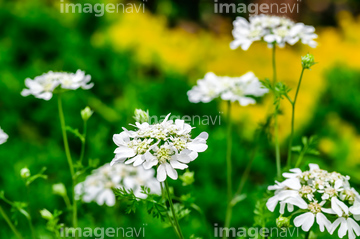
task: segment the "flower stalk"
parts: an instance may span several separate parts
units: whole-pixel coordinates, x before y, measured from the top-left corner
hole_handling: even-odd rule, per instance
[[[295,108],[297,99],[303,76],[303,74],[305,70],[305,69],[303,66],[300,77],[296,91],[295,96],[293,101],[290,101],[290,102],[292,106],[292,110],[291,127],[291,132],[289,141],[288,156],[287,163],[288,167],[291,167],[292,159],[292,146],[294,134],[295,120]],[[298,162],[297,165],[298,167]]]
[[[232,135],[231,137],[232,130],[231,109],[231,101],[228,101],[227,114],[228,123],[227,128],[227,152],[226,156],[227,174],[227,206],[225,220],[225,228],[229,227],[232,215],[232,207],[231,203],[232,199],[232,161],[231,157],[232,149]]]
[[[280,180],[281,176],[281,164],[280,149],[279,138],[278,119],[278,109],[276,106],[274,116],[274,121],[275,141],[275,154],[276,160],[277,176]],[[276,44],[273,44],[272,57],[273,78],[273,84],[274,90],[277,81],[276,62]]]
[[[169,200],[170,209],[172,213],[174,221],[175,226],[178,233],[178,235],[179,239],[184,239],[184,237],[181,230],[176,214],[172,200],[170,193],[170,192],[167,180],[164,181],[165,187],[165,191],[167,192],[168,202]]]
[[[61,126],[62,133],[65,151],[66,157],[69,165],[72,181],[72,190],[73,200],[72,209],[73,214],[72,217],[73,227],[76,228],[77,226],[77,205],[75,197],[75,190],[76,180],[74,168],[69,147],[66,131],[66,127],[61,98],[61,94],[59,94],[58,97],[58,103],[59,115]]]
[[[3,217],[6,222],[18,239],[23,239],[23,238],[9,218],[1,206],[0,207],[0,213]]]

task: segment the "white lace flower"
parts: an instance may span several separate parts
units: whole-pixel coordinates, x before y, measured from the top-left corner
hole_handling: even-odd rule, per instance
[[[201,79],[197,81],[197,85],[193,87],[190,91],[187,92],[189,99],[190,102],[195,103],[204,102],[202,103],[207,103],[214,99],[218,97],[220,93],[224,90],[221,86],[221,77],[216,76],[214,73],[210,72],[205,75],[204,79]]]
[[[83,71],[79,70],[75,73],[59,72],[54,72],[50,71],[39,76],[36,76],[33,80],[29,78],[25,79],[25,84],[28,89],[23,89],[20,95],[25,96],[33,95],[37,98],[46,100],[50,100],[52,98],[54,90],[59,86],[63,89],[75,90],[81,87],[83,89],[88,89],[92,88],[94,84],[89,82],[91,79],[91,75],[86,75]]]
[[[9,136],[1,129],[1,126],[0,129],[0,145],[5,143],[7,140]]]
[[[183,169],[187,168],[189,163],[197,158],[199,152],[204,152],[207,148],[206,142],[208,135],[205,131],[192,140],[190,135],[192,127],[183,120],[169,120],[170,114],[160,123],[150,125],[146,122],[141,124],[137,122],[133,126],[138,129],[135,131],[130,131],[124,128],[122,133],[114,135],[113,140],[118,147],[115,151],[115,158],[112,160],[111,165],[118,163],[132,164],[135,166],[143,165],[144,169],[150,169],[155,166],[157,167],[157,179],[161,182],[165,180],[167,176],[173,179],[177,179],[178,175],[176,169]]]
[[[286,43],[293,45],[300,41],[304,44],[314,48],[318,44],[313,40],[317,38],[315,32],[315,28],[311,26],[307,26],[302,23],[295,23],[288,18],[275,16],[265,15],[251,16],[248,22],[245,18],[239,17],[233,22],[234,28],[232,32],[234,39],[230,44],[231,49],[235,49],[239,47],[246,51],[254,41],[266,41],[271,49],[275,43],[280,47],[284,47]]]
[[[156,194],[160,194],[161,192],[160,185],[154,176],[155,172],[154,170],[145,170],[141,167],[134,167],[122,164],[117,164],[112,167],[108,164],[106,164],[92,172],[92,174],[86,177],[85,181],[76,185],[75,190],[77,200],[82,199],[83,201],[88,203],[93,201],[100,205],[106,204],[108,206],[114,206],[116,197],[112,189],[122,187],[133,190],[135,195],[140,198],[146,198],[146,195],[141,193],[141,186],[145,186],[149,188],[151,193]]]
[[[234,78],[230,80],[231,84],[221,95],[222,100],[238,101],[241,106],[246,106],[250,104],[254,104],[257,102],[252,98],[248,96],[253,96],[258,97],[262,96],[269,91],[267,88],[263,87],[261,83],[258,79],[253,72],[249,72],[244,75],[240,77]]]
[[[309,231],[316,221],[322,232],[326,229],[329,233],[333,233],[340,224],[339,237],[343,237],[347,232],[350,238],[354,238],[359,227],[355,220],[360,220],[360,199],[359,195],[353,187],[352,189],[349,182],[350,177],[342,175],[336,172],[328,172],[319,168],[317,164],[309,164],[310,170],[302,172],[299,168],[291,169],[289,173],[283,173],[283,176],[287,179],[282,182],[276,182],[276,185],[268,187],[268,190],[275,190],[275,195],[268,200],[266,205],[270,211],[274,211],[277,205],[280,204],[280,213],[285,214],[286,207],[289,212],[294,211],[295,206],[306,211],[294,219],[294,225],[301,228],[305,231]],[[327,219],[327,214],[337,215],[338,219],[333,224]],[[320,203],[316,200],[322,199]]]
[[[309,203],[308,208],[309,212],[307,212],[298,216],[294,219],[294,225],[297,227],[301,227],[303,231],[309,231],[310,229],[313,225],[316,218],[316,221],[319,226],[321,232],[324,232],[325,228],[330,232],[332,227],[331,228],[331,223],[327,218],[322,212],[322,207],[325,203],[325,201],[324,201],[320,203],[314,202]]]
[[[204,102],[202,103],[207,103],[216,98],[220,97],[224,100],[228,100],[233,102],[238,101],[242,106],[246,106],[250,104],[254,104],[257,102],[251,97],[258,97],[262,96],[266,93],[268,93],[268,89],[265,88],[254,74],[253,72],[249,72],[240,77],[217,76],[213,73],[207,73],[204,79],[198,80],[197,85],[192,88],[188,93],[189,101],[193,103]]]

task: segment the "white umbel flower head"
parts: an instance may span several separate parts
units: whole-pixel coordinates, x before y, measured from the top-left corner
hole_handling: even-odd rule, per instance
[[[33,95],[37,98],[46,100],[50,100],[52,98],[54,91],[58,86],[64,89],[71,90],[75,90],[81,87],[83,89],[89,89],[93,87],[94,83],[89,83],[91,79],[91,75],[85,75],[85,72],[78,69],[76,73],[58,72],[54,72],[50,71],[39,76],[36,76],[33,80],[29,78],[26,79],[25,82],[27,89],[23,89],[21,93],[22,96],[26,96]]]
[[[208,135],[205,131],[192,140],[190,135],[192,127],[183,120],[177,119],[174,121],[169,119],[170,113],[161,123],[151,124],[145,122],[141,124],[137,122],[135,123],[136,131],[129,131],[123,127],[124,131],[119,134],[114,134],[113,139],[114,143],[118,146],[115,151],[115,158],[112,160],[111,165],[118,163],[132,164],[135,166],[143,165],[144,169],[148,170],[153,167],[157,167],[157,177],[158,181],[163,182],[167,176],[175,180],[179,177],[176,169],[182,169],[189,168],[187,164],[197,158],[199,152],[204,152],[207,148],[206,142]]]
[[[81,198],[85,203],[94,202],[100,205],[106,204],[108,206],[114,206],[116,197],[112,189],[123,187],[126,189],[132,189],[136,197],[142,198],[146,198],[147,196],[141,193],[141,186],[145,186],[150,189],[150,193],[159,195],[161,191],[160,185],[154,176],[155,172],[154,170],[145,170],[141,167],[134,167],[122,164],[118,164],[111,167],[110,164],[106,164],[93,171],[91,175],[87,176],[84,181],[76,185],[75,190],[77,201]]]
[[[303,213],[294,218],[294,225],[301,228],[304,231],[309,231],[316,221],[322,233],[326,230],[331,234],[340,226],[338,234],[340,238],[348,234],[350,239],[356,239],[355,235],[360,236],[360,227],[356,221],[360,219],[360,197],[354,188],[350,188],[349,177],[344,176],[336,172],[330,172],[320,169],[318,165],[314,164],[309,164],[310,170],[302,172],[299,168],[291,169],[289,173],[282,173],[286,179],[282,182],[276,182],[276,185],[268,187],[268,190],[275,190],[275,195],[268,200],[266,204],[269,210],[273,212],[278,204],[280,204],[280,214],[286,214],[285,209],[287,205],[288,212],[293,212],[295,207],[302,209]],[[336,215],[338,218],[332,223],[327,217],[329,214]]]
[[[5,143],[9,137],[1,128],[0,126],[0,145]]]
[[[234,49],[241,47],[244,51],[248,50],[252,43],[256,41],[263,41],[267,42],[270,49],[275,44],[280,47],[284,47],[286,43],[292,45],[293,45],[300,41],[304,44],[314,48],[318,44],[313,40],[317,38],[315,32],[315,28],[311,26],[307,26],[302,23],[295,23],[288,18],[275,16],[265,15],[259,15],[250,17],[249,21],[241,17],[237,17],[233,24],[234,28],[232,32],[234,39],[230,44],[230,49]]]
[[[265,88],[258,79],[253,72],[249,72],[240,77],[236,77],[218,76],[211,72],[205,75],[204,79],[198,80],[197,85],[192,88],[188,93],[189,101],[193,103],[198,103],[200,102],[207,103],[216,98],[219,97],[224,100],[228,100],[232,102],[238,101],[241,106],[246,106],[250,104],[254,104],[257,102],[250,96],[257,97],[263,96],[266,93],[268,93],[268,89]]]

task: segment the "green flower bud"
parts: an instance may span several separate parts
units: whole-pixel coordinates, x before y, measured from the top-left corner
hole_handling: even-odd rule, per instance
[[[81,110],[81,116],[84,121],[86,121],[92,116],[93,112],[88,105],[85,109]]]
[[[43,218],[47,220],[49,220],[53,219],[53,214],[46,209],[42,209],[44,210],[40,210],[40,213],[42,217]]]
[[[290,218],[286,217],[283,217],[281,214],[276,220],[276,224],[278,228],[289,228],[290,226]]]
[[[194,172],[186,171],[184,174],[179,177],[182,182],[183,182],[183,186],[187,186],[193,184],[195,180],[194,179]]]
[[[149,113],[148,111],[144,111],[140,109],[135,109],[134,116],[135,121],[141,123],[148,122],[149,120]]]
[[[66,189],[64,185],[65,184],[59,183],[57,184],[52,185],[52,190],[55,195],[64,196],[66,196],[67,192],[66,193]]]
[[[20,171],[20,173],[21,177],[25,179],[30,177],[31,175],[30,170],[27,168],[22,168]]]
[[[306,55],[302,57],[301,56],[302,64],[303,68],[305,69],[309,69],[315,64],[316,64],[314,60],[314,56],[312,54],[308,54]]]

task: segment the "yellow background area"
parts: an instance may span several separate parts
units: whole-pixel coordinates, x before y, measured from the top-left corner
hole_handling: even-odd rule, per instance
[[[232,28],[231,22],[224,24],[222,31],[229,34],[216,34],[203,30],[189,31],[186,27],[168,28],[165,17],[155,16],[147,12],[138,14],[125,14],[104,32],[99,32],[93,35],[92,41],[95,46],[100,46],[106,41],[110,41],[114,48],[119,51],[131,49],[137,62],[144,65],[154,64],[164,71],[177,72],[188,76],[188,82],[189,88],[207,72],[211,71],[219,75],[238,76],[242,75],[248,71],[252,71],[261,79],[272,78],[271,51],[264,43],[258,42],[253,44],[248,51],[230,49],[229,44],[232,40],[231,32]],[[278,80],[285,82],[292,90],[296,87],[301,70],[301,57],[307,53],[313,54],[317,63],[310,71],[306,71],[303,79],[296,109],[296,129],[300,128],[311,120],[319,98],[327,85],[325,74],[328,70],[337,65],[342,65],[356,69],[360,69],[360,18],[354,19],[348,12],[342,12],[338,17],[339,28],[332,27],[318,28],[316,32],[319,36],[317,40],[319,46],[314,49],[299,43],[293,47],[288,46],[283,49],[277,49],[276,55]],[[234,120],[243,122],[244,127],[240,132],[246,137],[251,137],[258,123],[264,121],[272,103],[272,97],[268,96],[262,104],[246,107],[236,106],[232,115]],[[349,146],[349,163],[359,162],[360,158],[356,152],[360,152],[360,137],[352,126],[336,119],[336,112],[333,117],[329,117],[329,123],[333,124],[341,135],[340,139],[353,141]],[[283,143],[290,133],[291,106],[285,99],[282,104],[283,115],[279,116],[280,136]],[[328,139],[322,139],[320,143],[320,150],[330,154],[334,147],[335,142]],[[224,103],[219,111],[226,111]],[[293,97],[295,89],[289,93]]]

